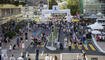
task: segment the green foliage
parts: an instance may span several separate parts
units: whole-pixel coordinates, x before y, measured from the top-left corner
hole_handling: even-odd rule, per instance
[[[57,29],[58,28],[54,27],[54,31],[55,32],[51,33],[51,35],[49,39],[50,42],[53,42],[56,38],[57,40]],[[53,35],[53,36],[52,37],[52,35]],[[53,39],[53,40],[52,41],[52,39]]]
[[[54,0],[49,0],[49,9],[53,9],[52,8],[53,5],[57,5],[57,2]]]
[[[0,4],[13,4],[17,6],[20,5],[25,5],[27,3],[25,1],[21,2],[18,1],[20,0],[0,0]]]
[[[77,13],[75,12],[81,13],[81,6],[79,1],[77,0],[67,0],[67,8],[70,9],[71,9],[71,14],[74,15]]]
[[[10,31],[6,33],[5,36],[10,38],[10,39],[14,37],[15,35],[16,37],[16,32],[14,31]]]
[[[18,32],[20,28],[21,29],[24,25],[20,24],[21,25],[17,25],[15,28],[15,31]]]
[[[19,4],[24,6],[25,5],[27,4],[24,2],[20,2]]]

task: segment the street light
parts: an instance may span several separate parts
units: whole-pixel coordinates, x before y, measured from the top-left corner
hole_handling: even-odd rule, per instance
[[[48,10],[49,8],[49,0],[47,0],[48,2]]]

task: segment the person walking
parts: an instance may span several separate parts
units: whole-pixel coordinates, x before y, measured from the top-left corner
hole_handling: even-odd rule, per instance
[[[26,42],[28,39],[28,34],[29,33],[25,32],[25,36]]]
[[[58,60],[57,56],[55,55],[53,59],[54,60]]]
[[[22,46],[23,52],[25,49],[25,44],[26,43],[22,42]]]
[[[28,60],[29,56],[27,55],[29,55],[27,51],[26,53],[26,57],[25,55],[26,60]]]
[[[10,60],[16,60],[13,54],[10,58]]]
[[[50,60],[50,58],[48,54],[45,56],[45,60]]]
[[[80,54],[77,54],[77,60],[81,59],[80,58]]]
[[[12,49],[12,44],[10,44],[9,49],[10,52]]]
[[[36,56],[35,60],[39,60],[39,49],[37,49],[36,52]]]
[[[2,48],[2,43],[0,39],[0,51]]]
[[[86,60],[86,52],[83,50],[82,49],[83,55],[82,53],[83,59],[84,60]]]
[[[7,54],[5,54],[3,58],[5,60],[9,60]]]
[[[16,40],[18,47],[20,46],[20,44],[19,46],[20,40],[18,36]]]
[[[71,51],[71,42],[70,40],[68,44],[69,47],[69,51]]]

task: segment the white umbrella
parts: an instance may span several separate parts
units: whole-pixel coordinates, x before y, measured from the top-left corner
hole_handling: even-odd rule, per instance
[[[17,60],[24,60],[22,59],[24,58],[21,57],[17,58]]]
[[[98,17],[94,14],[92,14],[88,16],[90,17],[88,18],[96,18]]]
[[[105,32],[101,32],[104,34],[105,34]]]
[[[105,16],[100,12],[95,15],[99,16]]]
[[[55,51],[57,49],[55,47],[51,46],[46,46],[46,48],[52,51]]]
[[[103,29],[104,27],[102,25],[97,22],[96,23],[86,26],[89,27],[92,29]]]
[[[101,32],[97,30],[95,30],[91,32],[93,33],[91,34],[101,34]]]

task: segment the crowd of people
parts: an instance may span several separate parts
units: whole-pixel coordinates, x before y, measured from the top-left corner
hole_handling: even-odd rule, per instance
[[[103,35],[98,35],[95,37],[97,41],[105,41],[105,36]]]
[[[9,58],[8,56],[9,55],[5,54],[1,56],[1,60],[31,60],[30,56],[28,52],[26,52],[26,54],[21,53],[21,55],[17,58],[13,55],[12,54]]]
[[[52,28],[51,31],[52,33],[53,31],[53,27],[56,27],[58,32],[57,31],[58,35],[58,41],[56,38],[54,41],[54,45],[56,45],[56,48],[59,49],[64,50],[62,49],[69,48],[70,51],[71,49],[72,42],[75,46],[77,43],[80,44],[82,47],[82,44],[85,44],[87,47],[88,42],[87,42],[90,38],[91,40],[91,32],[88,32],[85,28],[85,26],[82,26],[82,23],[76,22],[72,23],[74,22],[70,23],[66,22],[68,21],[55,21],[50,23]],[[64,38],[63,42],[62,40],[61,42],[62,39],[60,39],[62,36],[61,32],[62,33],[66,36],[62,38]]]
[[[27,27],[23,28],[25,29],[20,29],[19,31],[20,35],[17,35],[16,39],[16,43],[14,44],[9,44],[9,51],[16,50],[14,49],[19,49],[21,48],[24,52],[26,47],[24,40],[27,41],[28,39],[28,28],[29,30],[29,31],[34,32],[35,28],[38,29],[36,28],[41,28],[42,31],[43,29],[43,31],[40,36],[37,36],[37,37],[33,35],[32,34],[31,41],[32,41],[30,45],[33,46],[35,46],[37,48],[41,46],[42,45],[44,45],[43,49],[44,47],[46,48],[47,43],[51,42],[52,41],[48,41],[50,36],[51,32],[55,32],[54,31],[55,26],[57,28],[57,32],[58,36],[57,34],[58,39],[54,39],[53,42],[55,46],[57,49],[57,50],[61,49],[59,50],[63,50],[67,48],[71,51],[72,50],[71,47],[72,44],[76,45],[77,43],[81,45],[81,47],[83,47],[82,44],[85,44],[87,47],[88,41],[87,43],[88,39],[91,39],[91,33],[86,30],[84,25],[83,27],[82,24],[83,23],[78,22],[74,22],[70,23],[66,21],[60,20],[62,21],[51,21],[47,24],[41,23],[43,24],[37,24],[33,22],[34,23],[31,23],[30,27],[31,27],[30,29]],[[62,35],[62,33],[66,36],[62,37],[65,39],[61,39]],[[6,40],[8,44],[9,39],[8,36],[6,39]],[[14,57],[14,55],[13,55],[12,54],[11,59],[16,59],[12,57]],[[0,40],[0,44],[1,46],[1,42]],[[6,56],[8,55],[3,55]],[[50,31],[50,35],[49,33]]]

